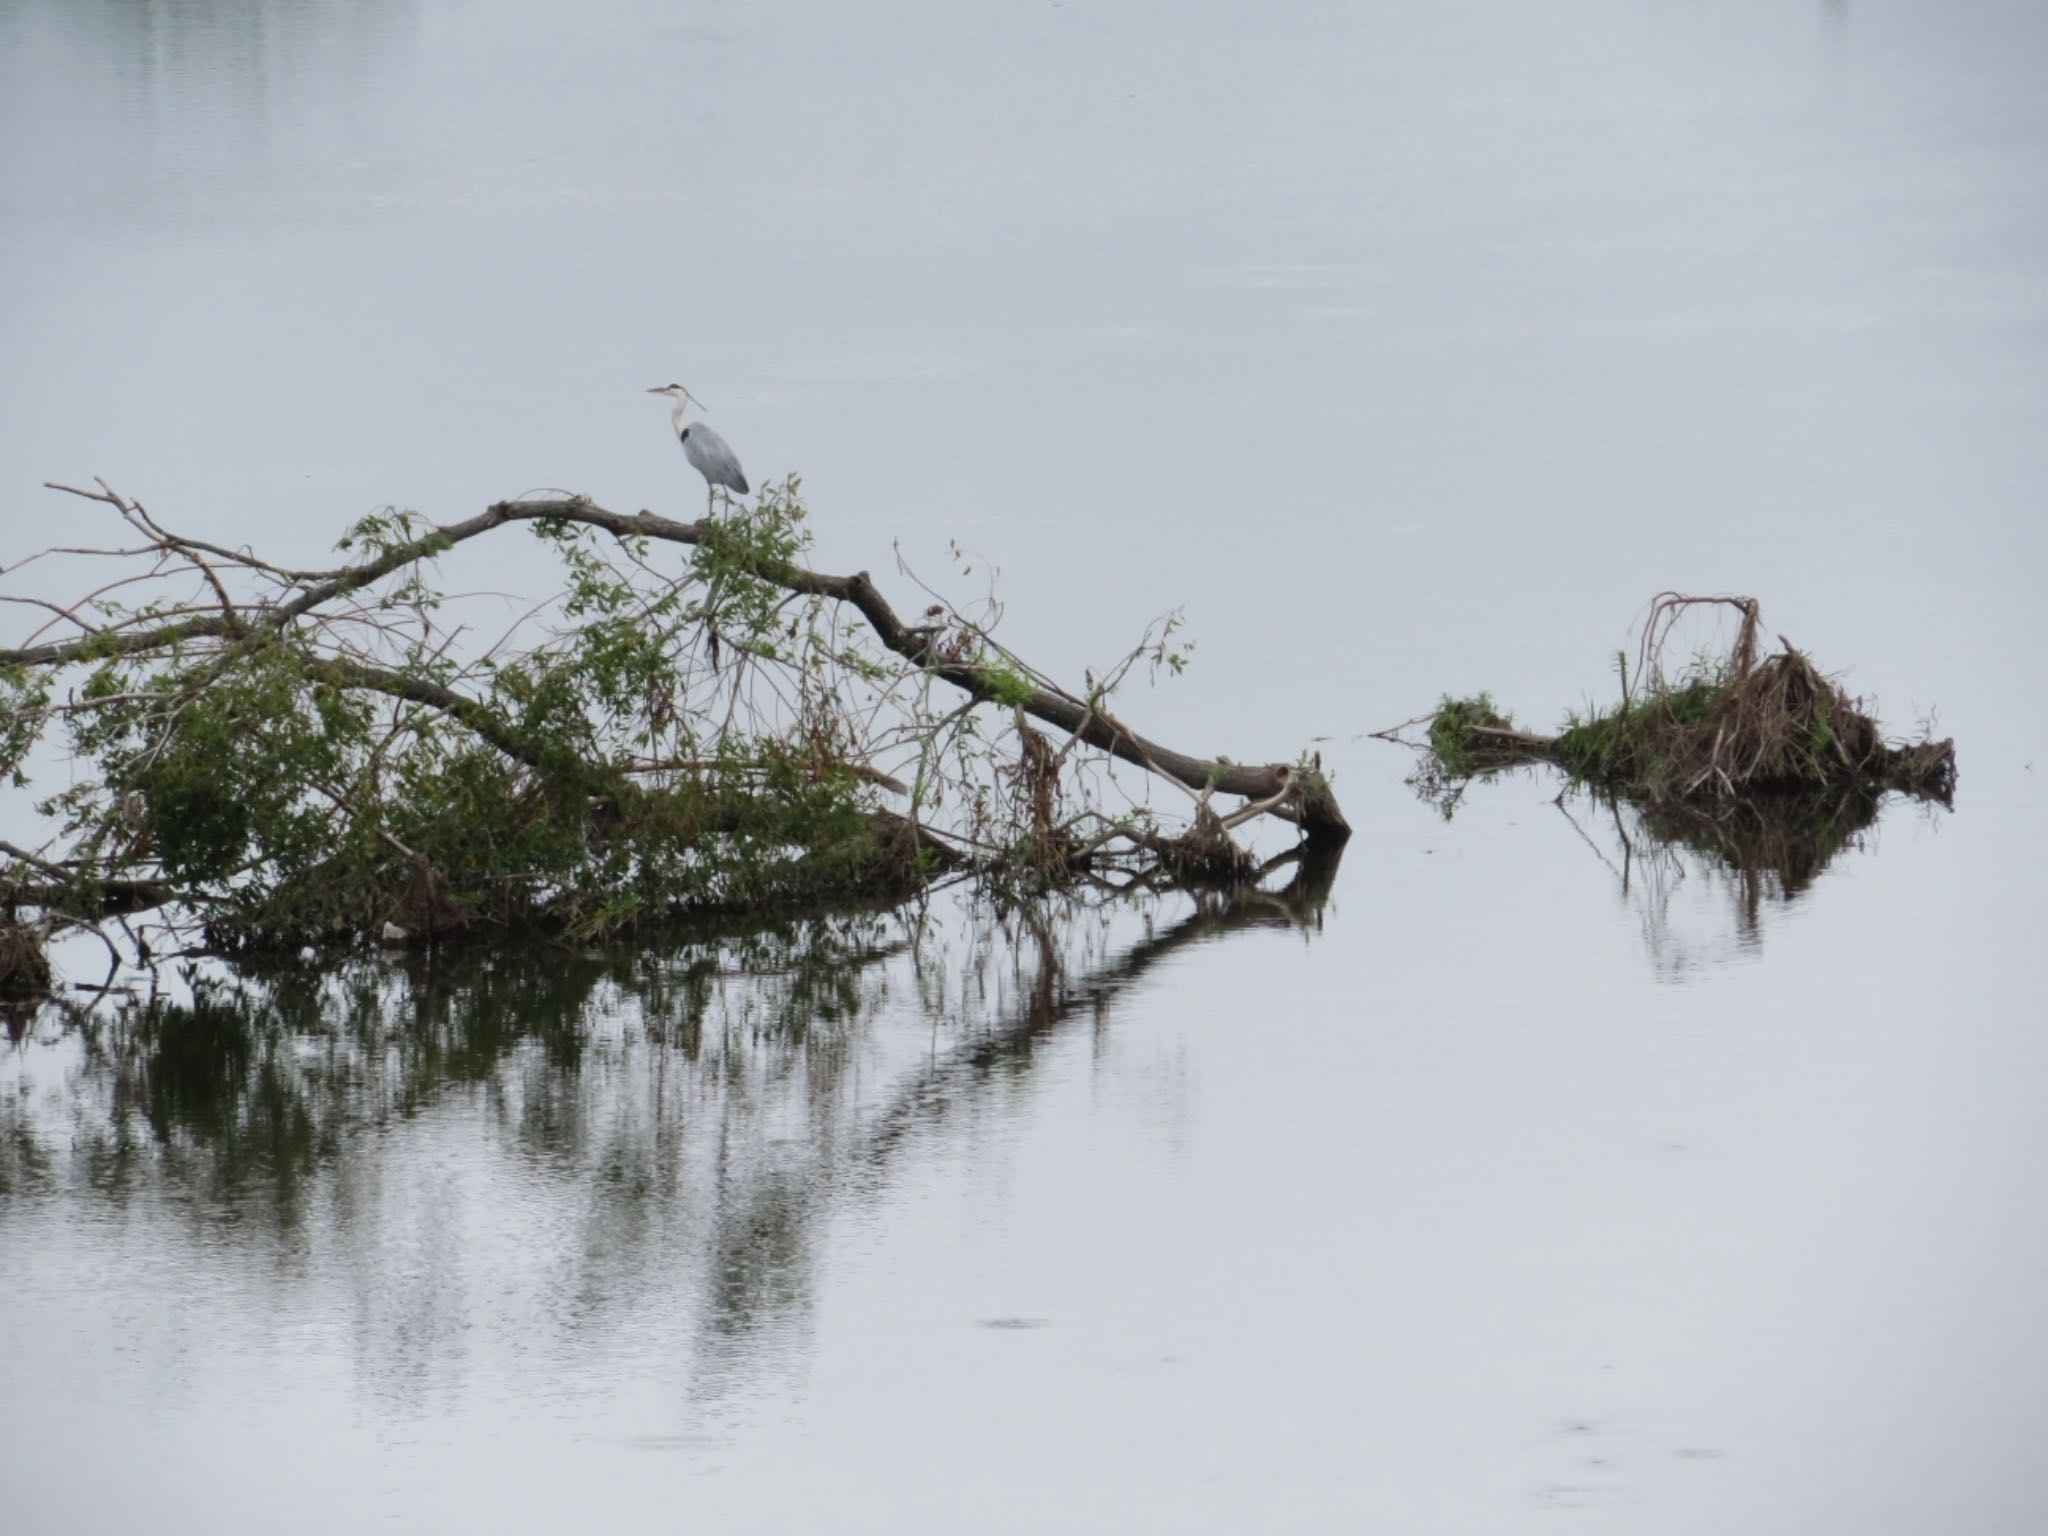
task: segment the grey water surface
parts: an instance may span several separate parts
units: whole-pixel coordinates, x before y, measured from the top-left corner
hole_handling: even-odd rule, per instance
[[[249,976],[162,1017],[12,1017],[0,1053],[0,1527],[12,1532],[658,1529],[793,1531],[2015,1532],[2048,1527],[2048,1042],[2039,976],[2047,831],[2048,11],[2021,0],[1275,4],[674,4],[645,0],[0,0],[0,557],[109,536],[95,507],[38,488],[102,474],[190,533],[316,564],[346,521],[392,503],[447,521],[530,487],[569,486],[616,508],[691,511],[700,492],[645,387],[684,381],[757,478],[803,474],[822,568],[969,585],[998,567],[1010,644],[1061,675],[1116,658],[1150,616],[1180,605],[1200,646],[1187,677],[1127,700],[1126,716],[1174,745],[1254,760],[1320,749],[1358,833],[1336,869],[1278,868],[1266,894],[999,917],[953,901],[591,955],[500,955]],[[1613,688],[1610,659],[1662,589],[1739,592],[1905,731],[1932,710],[1962,754],[1956,810],[1897,804],[1829,859],[1741,871],[1698,848],[1637,848],[1621,822],[1536,775],[1477,786],[1448,823],[1404,787],[1408,758],[1366,734],[1480,687],[1539,724]],[[450,582],[508,606],[546,577],[522,541],[449,561]]]

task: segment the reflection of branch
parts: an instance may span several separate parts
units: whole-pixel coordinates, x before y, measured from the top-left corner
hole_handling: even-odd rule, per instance
[[[237,965],[234,979],[187,1001],[110,1010],[89,1037],[74,1091],[103,1094],[108,1108],[81,1131],[66,1116],[48,1125],[92,1198],[118,1192],[95,1172],[116,1155],[159,1170],[176,1207],[229,1215],[244,1239],[311,1219],[316,1178],[347,1186],[372,1152],[350,1131],[395,1110],[409,1118],[452,1090],[476,1083],[510,1155],[544,1153],[550,1176],[588,1200],[610,1247],[580,1260],[597,1269],[639,1260],[685,1293],[698,1332],[692,1393],[715,1396],[736,1365],[757,1370],[765,1325],[801,1316],[811,1297],[820,1232],[838,1200],[863,1198],[929,1149],[925,1131],[955,1123],[1049,1042],[1084,1028],[1177,952],[1243,929],[1318,931],[1339,863],[1337,853],[1297,847],[1274,856],[1257,872],[1276,886],[1185,892],[1195,910],[1099,966],[1062,962],[1062,942],[1092,939],[1093,924],[1063,928],[1067,909],[1049,904],[1014,918],[1015,945],[996,952],[1026,984],[991,1007],[990,1030],[919,1064],[877,1103],[853,1031],[895,995],[890,961],[918,964],[919,918],[868,905],[739,932],[707,926],[668,954],[644,949],[593,959],[572,948],[416,952],[391,963]],[[32,1101],[0,1095],[0,1184],[37,1148]],[[588,1027],[624,996],[652,1052],[612,1049]],[[143,1114],[153,1134],[128,1148],[129,1112]],[[332,1042],[313,1065],[296,1048],[308,1035]],[[770,1138],[786,1113],[810,1133]],[[375,1243],[379,1227],[365,1215],[355,1235]],[[635,1113],[631,1093],[645,1089],[648,1113]]]
[[[1561,791],[1552,803],[1564,816],[1573,829],[1609,870],[1624,881],[1624,888],[1626,888],[1627,875],[1614,864],[1584,830],[1565,805],[1565,792]]]
[[[943,1117],[1001,1062],[1028,1058],[1034,1048],[1076,1015],[1093,1012],[1140,981],[1147,972],[1179,950],[1205,939],[1249,928],[1317,927],[1341,858],[1341,849],[1288,851],[1267,862],[1260,874],[1293,862],[1299,865],[1288,884],[1275,892],[1246,886],[1212,898],[1174,927],[1134,946],[1111,966],[1070,988],[1035,987],[1019,1016],[1005,1027],[939,1059],[877,1116],[868,1140],[853,1156],[870,1167],[884,1164],[909,1133]]]
[[[1641,804],[1594,789],[1566,787],[1554,802],[1586,843],[1619,880],[1623,896],[1641,898],[1648,941],[1654,955],[1669,947],[1673,895],[1678,885],[1695,875],[1725,885],[1734,900],[1737,929],[1746,936],[1760,932],[1767,898],[1783,905],[1798,900],[1841,852],[1864,845],[1862,834],[1877,821],[1884,797],[1858,789],[1802,795],[1755,795],[1715,810],[1686,804]],[[1607,809],[1622,854],[1619,868],[1566,804],[1576,792],[1587,795],[1594,810]]]
[[[925,1143],[924,1133],[965,1105],[1007,1065],[1022,1063],[1076,1017],[1100,1018],[1103,1008],[1176,952],[1216,936],[1248,928],[1318,928],[1342,850],[1306,844],[1275,856],[1257,871],[1260,877],[1295,864],[1293,877],[1277,891],[1247,885],[1221,892],[1193,892],[1198,910],[1165,932],[1138,943],[1108,967],[1068,985],[1051,926],[1034,906],[1021,919],[1038,965],[1008,1024],[934,1060],[866,1121],[866,1134],[849,1147],[834,1139],[813,1142],[813,1165],[804,1181],[823,1191],[847,1184],[865,1194],[878,1189],[894,1156]],[[721,1162],[710,1311],[699,1323],[711,1351],[711,1379],[700,1381],[696,1395],[716,1395],[718,1377],[730,1367],[734,1345],[754,1332],[764,1311],[803,1305],[812,1231],[829,1209],[824,1202],[800,1195],[797,1176],[787,1167],[769,1169],[742,1188],[728,1182]]]

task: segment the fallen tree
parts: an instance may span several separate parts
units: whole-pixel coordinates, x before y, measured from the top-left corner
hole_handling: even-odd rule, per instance
[[[37,804],[51,835],[36,849],[0,843],[0,919],[29,955],[54,931],[84,927],[145,963],[171,952],[534,926],[586,939],[691,910],[763,907],[842,894],[911,891],[948,872],[1039,884],[1077,876],[1241,878],[1254,864],[1233,833],[1261,816],[1285,819],[1312,845],[1341,844],[1349,829],[1315,758],[1248,766],[1145,739],[1110,707],[1136,669],[1180,671],[1179,617],[1170,615],[1078,693],[1056,684],[994,638],[995,604],[968,611],[936,595],[907,623],[865,571],[842,577],[810,570],[799,485],[793,478],[696,522],[607,510],[578,495],[506,501],[445,527],[393,510],[361,520],[341,542],[347,563],[312,571],[176,532],[113,488],[50,487],[108,508],[128,536],[122,546],[55,546],[10,563],[5,574],[111,561],[115,573],[65,602],[41,592],[0,593],[42,621],[0,656],[0,770],[26,791],[57,739],[71,752],[70,780]],[[438,569],[476,541],[522,527],[553,551],[564,585],[485,643],[476,635],[481,599],[442,589]],[[1166,818],[1116,776],[1119,763],[1187,792],[1186,814]],[[652,563],[662,545],[687,552],[679,576]],[[33,987],[43,974],[25,960],[10,978]]]

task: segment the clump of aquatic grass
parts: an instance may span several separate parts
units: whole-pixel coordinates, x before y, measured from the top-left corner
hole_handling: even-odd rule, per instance
[[[1553,762],[1577,779],[1633,800],[1654,804],[1724,804],[1755,797],[1896,790],[1949,803],[1957,780],[1953,741],[1889,739],[1864,701],[1852,697],[1781,636],[1779,650],[1762,656],[1757,600],[1664,593],[1652,603],[1633,659],[1619,657],[1623,696],[1613,706],[1570,717],[1563,730],[1549,737],[1518,730],[1487,696],[1445,700],[1428,722],[1426,779],[1437,782],[1529,762]],[[1674,674],[1667,673],[1663,657],[1681,618],[1717,606],[1733,607],[1741,617],[1726,654],[1699,657]]]
[[[1482,693],[1466,698],[1444,697],[1428,724],[1428,745],[1442,773],[1462,777],[1485,769],[1501,751],[1503,740],[1515,735],[1512,720],[1500,711],[1488,694]]]

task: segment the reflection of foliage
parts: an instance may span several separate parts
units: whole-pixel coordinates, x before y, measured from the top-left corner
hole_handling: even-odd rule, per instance
[[[798,1045],[811,1033],[858,1023],[875,1005],[864,971],[908,944],[893,918],[853,913],[731,933],[708,929],[671,947],[597,959],[561,949],[471,951],[448,963],[392,971],[366,960],[329,971],[299,965],[243,967],[230,981],[207,984],[187,1003],[134,1004],[80,1021],[89,1081],[106,1089],[105,1114],[83,1145],[111,1191],[151,1159],[168,1176],[229,1202],[267,1199],[288,1219],[299,1183],[336,1154],[346,1127],[417,1116],[451,1089],[498,1087],[512,1066],[543,1065],[543,1078],[575,1075],[594,1019],[631,1007],[649,1035],[695,1059],[703,1048],[707,1015],[749,1037]],[[520,1131],[544,1147],[567,1131],[544,1097],[526,1102]]]
[[[1686,847],[1717,863],[1741,880],[1753,909],[1757,899],[1766,895],[1785,902],[1801,895],[1840,852],[1861,846],[1860,835],[1876,821],[1881,801],[1874,795],[1852,791],[1845,793],[1763,798],[1748,801],[1717,815],[1686,807],[1652,806],[1639,812],[1641,830],[1669,847]]]
[[[701,928],[661,948],[591,955],[567,950],[471,951],[444,965],[244,968],[186,1002],[143,1004],[73,1018],[59,1045],[77,1056],[59,1094],[0,1094],[0,1200],[54,1195],[201,1220],[211,1238],[299,1251],[324,1240],[371,1254],[395,1246],[415,1254],[421,1213],[405,1199],[453,1131],[472,1126],[480,1146],[459,1156],[482,1179],[510,1178],[521,1199],[575,1210],[562,1281],[583,1323],[648,1288],[683,1285],[697,1297],[701,1357],[728,1366],[764,1346],[764,1327],[806,1312],[822,1225],[834,1207],[880,1189],[950,1117],[1032,1070],[1043,1046],[1072,1021],[1099,1020],[1104,1004],[1181,946],[1247,926],[1318,927],[1335,860],[1318,857],[1278,890],[1252,886],[1226,893],[971,909],[957,922],[919,911],[851,911],[744,929]],[[60,1047],[22,1042],[14,1060],[40,1076]],[[1117,911],[1140,935],[1120,950],[1110,940]],[[411,1355],[424,1345],[411,1319],[399,1331]],[[406,1304],[438,1316],[409,1280]],[[889,1014],[915,1027],[880,1028]]]
[[[1570,785],[1558,794],[1556,805],[1619,879],[1623,894],[1643,907],[1647,942],[1662,968],[1677,970],[1680,948],[1673,907],[1681,888],[1696,881],[1727,893],[1739,946],[1758,942],[1766,908],[1799,900],[1839,854],[1862,847],[1882,808],[1881,796],[1858,791],[1790,796],[1757,796],[1712,809],[1684,804],[1647,804]]]

